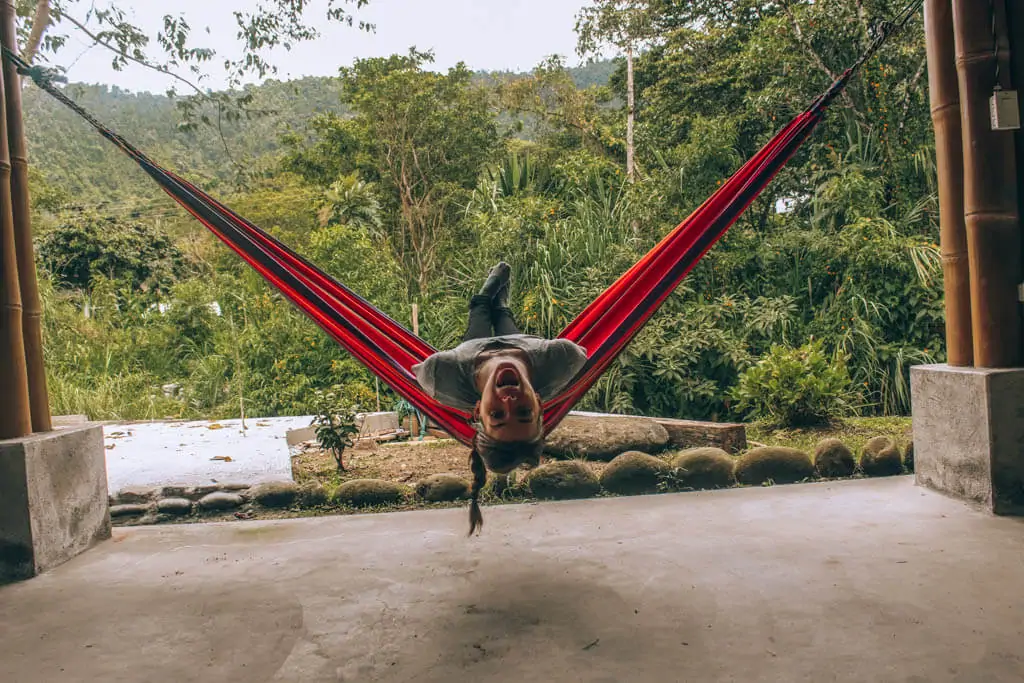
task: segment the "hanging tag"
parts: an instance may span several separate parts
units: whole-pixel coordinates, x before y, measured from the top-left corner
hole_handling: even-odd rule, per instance
[[[1021,128],[1018,94],[1016,90],[1005,90],[997,89],[993,94],[990,100],[990,110],[992,130],[1000,131],[1017,130]]]

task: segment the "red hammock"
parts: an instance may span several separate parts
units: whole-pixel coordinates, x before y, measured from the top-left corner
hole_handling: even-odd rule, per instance
[[[5,49],[5,55],[38,85],[81,116],[140,165],[173,198],[245,260],[335,340],[398,393],[467,446],[475,432],[468,414],[444,405],[423,392],[410,369],[437,351],[410,331],[269,235],[185,180],[159,166],[64,95],[41,70],[33,68]],[[565,391],[545,404],[545,429],[548,433],[558,424],[652,316],[677,285],[753,201],[804,142],[824,116],[828,104],[842,91],[855,71],[873,54],[889,35],[906,23],[910,16],[882,32],[868,52],[803,113],[782,129],[695,211],[582,312],[560,335],[587,349],[588,361]]]

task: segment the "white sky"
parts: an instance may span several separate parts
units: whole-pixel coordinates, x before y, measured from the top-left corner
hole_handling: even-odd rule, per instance
[[[462,60],[472,69],[528,71],[550,54],[563,54],[570,66],[580,63],[575,53],[575,16],[587,0],[372,0],[368,6],[356,11],[357,18],[376,24],[376,33],[368,33],[334,22],[322,22],[321,39],[295,47],[290,53],[281,49],[272,54],[280,80],[308,75],[335,75],[340,66],[350,65],[354,58],[406,53],[412,45],[421,50],[433,49],[436,57],[433,69],[446,69]],[[237,55],[237,26],[232,11],[253,7],[258,0],[175,0],[166,3],[153,0],[122,0],[121,6],[129,9],[134,22],[152,32],[160,26],[165,13],[183,14],[195,35],[194,45],[214,48],[222,58]],[[173,79],[135,65],[119,72],[112,69],[109,51],[101,47],[88,47],[88,40],[70,28],[71,39],[56,61],[68,68],[70,81],[113,84],[129,90],[163,92],[173,84]],[[218,90],[225,82],[218,60],[204,67],[211,76],[203,82],[204,86]],[[324,17],[325,0],[315,0],[309,17]],[[82,0],[79,11],[83,12],[87,2]]]

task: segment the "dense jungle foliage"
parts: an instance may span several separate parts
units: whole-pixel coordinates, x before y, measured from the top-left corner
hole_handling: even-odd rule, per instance
[[[196,181],[400,320],[418,303],[420,333],[438,348],[455,346],[466,322],[466,303],[495,261],[505,259],[514,267],[512,300],[524,331],[550,337],[692,210],[851,63],[870,40],[873,23],[899,9],[891,0],[634,2],[645,13],[636,36],[636,179],[625,178],[626,70],[622,59],[571,70],[554,57],[527,74],[476,74],[463,66],[437,72],[429,54],[415,52],[339,65],[338,78],[266,83],[253,88],[249,119],[222,125],[179,126],[174,104],[168,98],[83,85],[67,86],[76,99],[165,164]],[[923,31],[918,20],[873,58],[811,139],[719,244],[713,248],[582,404],[588,409],[706,419],[777,418],[782,421],[826,419],[837,414],[898,415],[909,411],[908,369],[912,364],[944,361],[941,275]],[[342,383],[350,400],[372,409],[378,400],[375,379],[157,190],[132,163],[44,94],[29,87],[26,98],[53,411],[111,418],[310,414],[315,391]],[[178,395],[164,396],[166,384],[181,385]],[[396,399],[380,386],[383,407]]]

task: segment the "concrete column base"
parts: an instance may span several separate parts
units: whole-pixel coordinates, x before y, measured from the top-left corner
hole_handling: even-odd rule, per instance
[[[946,494],[985,506],[997,514],[1024,515],[1024,369],[997,369],[957,368],[944,365],[911,367],[911,383],[915,469],[916,483]]]
[[[0,442],[0,581],[27,579],[59,565],[111,536],[103,430],[100,425],[82,425]]]

